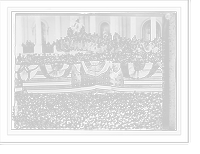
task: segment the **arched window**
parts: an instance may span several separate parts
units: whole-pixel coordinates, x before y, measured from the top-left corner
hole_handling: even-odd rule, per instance
[[[103,22],[100,27],[100,36],[103,37],[103,35],[110,32],[110,27],[108,23],[107,22]]]
[[[143,25],[142,30],[142,37],[144,41],[150,41],[151,39],[151,20],[146,21]],[[161,27],[159,23],[157,21],[156,23],[156,35],[157,39],[159,37],[161,37]]]

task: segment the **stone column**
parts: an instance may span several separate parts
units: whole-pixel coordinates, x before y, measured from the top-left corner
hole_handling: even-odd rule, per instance
[[[163,129],[166,130],[170,129],[169,128],[169,79],[169,46],[169,21],[164,14],[162,22],[163,26],[163,45],[162,50],[163,70],[163,76],[162,81],[163,79],[163,86],[162,84],[163,90],[163,103],[162,108],[163,106],[162,119]]]
[[[19,53],[23,53],[23,47],[22,46],[23,40],[22,35],[23,37],[22,32],[22,16],[17,16],[16,19],[15,34],[16,34],[15,41],[16,51],[16,55],[21,54]]]
[[[118,19],[119,29],[119,33],[121,37],[123,34],[123,27],[122,23],[123,25],[122,17],[118,17],[119,21]]]
[[[90,25],[89,20],[89,16],[85,16],[84,22],[85,30],[88,34],[89,32],[89,27]]]
[[[176,22],[176,14],[172,12],[169,21],[169,126],[170,130],[174,130],[178,129],[176,127],[177,120],[176,113],[177,108],[176,107],[176,73],[176,63],[177,41],[176,37],[177,39],[176,33],[177,35]]]
[[[85,18],[84,16],[80,16],[79,19],[80,24],[84,26]]]
[[[94,16],[90,16],[90,32],[91,34],[96,33],[96,17]]]
[[[118,17],[116,17],[115,24],[116,22],[115,29],[118,34],[120,34],[120,18]]]
[[[116,33],[120,34],[119,33],[119,18],[116,16],[111,16],[110,19],[110,31],[112,35],[112,36]]]
[[[61,31],[60,20],[60,16],[56,16],[55,19],[55,33],[56,39],[60,39],[61,35]]]
[[[156,37],[156,17],[151,17],[151,41],[155,39]]]
[[[59,40],[61,36],[61,28],[60,23],[61,19],[60,21],[60,16],[55,16],[55,40]],[[56,46],[54,46],[54,53],[55,53],[59,52],[56,50]]]
[[[23,32],[24,39],[23,41],[25,44],[28,40],[28,16],[24,16],[23,19],[23,30],[24,34]],[[34,43],[36,43],[35,41]],[[35,37],[35,39],[36,39],[36,38]]]
[[[47,28],[46,31],[46,43],[48,43],[49,42],[50,44],[49,31],[49,27],[45,27]]]
[[[122,28],[123,26],[122,31],[122,35],[123,37],[127,37],[127,18],[128,17],[124,16],[122,18]]]
[[[41,21],[40,16],[36,16],[35,18],[36,28],[36,43],[34,48],[34,52],[40,54],[42,53],[42,44],[41,29]]]
[[[177,129],[176,126],[177,122],[176,111],[176,67],[176,36],[176,14],[171,13],[167,13],[163,18],[162,22],[163,24],[162,39],[163,37],[163,61],[164,65],[163,70],[163,129],[168,130],[172,130],[172,131]]]
[[[136,17],[130,17],[130,32],[131,32],[130,36],[131,40],[135,35],[136,37]]]

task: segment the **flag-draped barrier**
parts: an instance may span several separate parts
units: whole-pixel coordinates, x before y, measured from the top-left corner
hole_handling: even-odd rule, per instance
[[[141,92],[162,92],[162,73],[161,69],[158,64],[152,63],[128,63],[124,64],[118,63],[114,63],[111,61],[81,61],[80,63],[74,64],[50,64],[30,65],[26,65],[16,66],[15,71],[15,77],[23,82],[22,86],[25,91],[26,89],[28,93],[51,93],[78,92],[95,91],[93,90],[102,91],[107,91],[130,92],[136,91]]]
[[[54,78],[63,78],[68,76],[69,75],[72,68],[72,65],[63,64],[57,63],[50,65],[40,65],[40,69],[42,67],[41,71],[43,74],[47,74],[47,77]]]

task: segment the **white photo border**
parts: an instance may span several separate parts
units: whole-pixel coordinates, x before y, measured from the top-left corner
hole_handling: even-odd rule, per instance
[[[31,1],[22,3],[16,2],[1,2],[0,8],[1,30],[1,52],[1,64],[0,62],[1,70],[1,86],[0,127],[0,142],[3,143],[73,143],[189,143],[189,22],[189,1],[159,2],[147,1],[147,3],[136,1],[127,1],[126,3],[119,1],[106,3],[107,7],[103,7],[103,3],[99,1],[97,4],[93,2],[85,3],[82,0],[78,5],[78,2],[69,2],[60,1],[60,4],[54,1],[47,4],[42,1],[40,2]],[[11,71],[9,68],[13,67],[13,54],[11,54],[15,43],[15,37],[13,37],[14,32],[13,32],[15,25],[15,19],[13,17],[17,11],[25,12],[26,11],[50,11],[48,12],[57,11],[72,11],[77,10],[77,12],[86,11],[98,11],[98,9],[101,11],[127,11],[173,11],[177,12],[177,62],[179,67],[177,67],[178,74],[177,75],[178,80],[177,87],[177,131],[138,131],[126,132],[122,131],[116,132],[97,132],[71,131],[69,132],[61,130],[46,130],[42,131],[26,130],[12,130],[10,122],[11,120],[11,103],[13,99],[10,94],[12,84],[11,83]],[[68,7],[62,7],[66,5],[67,3]]]

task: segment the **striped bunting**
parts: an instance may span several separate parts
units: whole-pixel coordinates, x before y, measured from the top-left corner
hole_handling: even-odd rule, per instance
[[[19,92],[23,91],[23,86],[22,88],[23,84],[22,81],[18,79],[15,79],[15,92]]]
[[[162,91],[162,70],[158,69],[152,76],[148,78],[144,78],[136,79],[132,77],[133,78],[124,78],[124,85],[125,86],[121,87],[103,86],[99,85],[87,87],[76,88],[72,88],[71,83],[71,72],[67,78],[60,78],[48,79],[43,75],[41,71],[38,71],[34,77],[30,80],[24,83],[23,84],[23,88],[27,90],[27,92],[32,93],[55,93],[72,92],[91,91],[89,90],[100,89],[110,91],[121,91],[125,92],[136,91]],[[150,71],[150,67],[146,67],[142,72],[146,74]]]
[[[40,90],[53,90],[55,91],[57,89],[68,89],[72,88],[71,74],[70,74],[64,78],[49,79],[43,75],[43,73],[41,69],[39,69],[39,70],[36,74],[31,80],[23,82],[23,86],[25,90],[26,89],[29,92],[33,90],[35,94],[36,93],[40,93]]]
[[[148,78],[134,79],[135,80],[131,79],[124,79],[124,87],[119,89],[119,91],[129,91],[127,90],[132,91],[162,91],[162,83],[163,85],[162,76],[162,72],[161,70],[157,70],[155,74]],[[149,70],[144,70],[147,71],[149,72]]]

